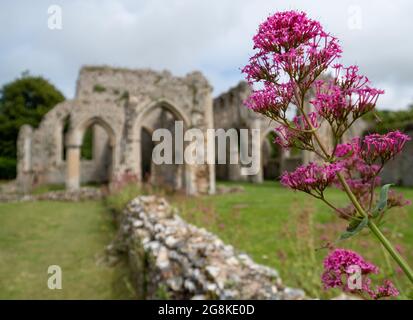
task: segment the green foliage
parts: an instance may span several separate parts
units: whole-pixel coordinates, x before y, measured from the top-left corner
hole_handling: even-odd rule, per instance
[[[311,297],[328,298],[339,295],[339,291],[324,291],[321,284],[322,262],[328,252],[329,245],[352,250],[359,252],[369,261],[373,262],[381,268],[385,268],[382,248],[377,243],[377,239],[370,233],[364,233],[341,242],[337,242],[338,235],[345,229],[347,222],[337,217],[327,205],[303,193],[294,192],[273,182],[266,182],[262,184],[236,183],[245,187],[245,192],[190,198],[186,197],[169,197],[170,202],[176,205],[180,211],[180,215],[189,222],[213,232],[226,242],[233,245],[239,250],[250,254],[255,261],[277,269],[286,285],[304,289]],[[408,262],[413,263],[413,205],[402,208],[392,208],[392,214],[388,215],[385,231],[391,241],[398,244]],[[388,278],[399,281],[397,288],[406,295],[412,286],[403,273],[395,272],[396,267],[391,260],[389,270],[395,273]],[[325,197],[342,208],[349,203],[345,193],[337,189],[327,189]],[[413,200],[413,188],[394,188],[403,193],[406,199]],[[225,185],[235,185],[226,181]]]
[[[129,91],[124,91],[120,97],[120,100],[128,100],[129,98]]]
[[[49,184],[45,185],[41,185],[34,188],[31,192],[31,194],[36,195],[38,195],[54,191],[58,191],[65,190],[65,185],[63,184]]]
[[[8,158],[4,157],[0,157],[0,179],[5,179],[3,180],[12,179],[16,176],[16,159]]]
[[[276,159],[281,156],[280,155],[281,151],[280,147],[275,141],[276,136],[275,132],[270,132],[267,136],[268,141],[271,149],[270,154],[271,159]]]
[[[92,160],[93,158],[93,127],[89,127],[86,131],[83,138],[83,142],[81,148],[81,159],[86,160]]]
[[[344,240],[349,238],[357,234],[363,230],[363,228],[367,226],[368,222],[369,222],[368,217],[364,217],[362,220],[358,220],[356,219],[352,220],[347,228],[347,230],[342,234],[340,236],[339,240]]]
[[[410,106],[410,108],[406,110],[392,111],[391,110],[375,111],[375,113],[368,113],[364,118],[366,121],[374,123],[375,131],[379,133],[385,133],[389,131],[396,130],[403,130],[407,126],[413,123],[413,106]]]
[[[99,93],[107,91],[105,90],[107,89],[103,86],[99,84],[96,84],[95,86],[94,84],[93,91]]]
[[[47,112],[58,103],[64,100],[64,95],[47,80],[39,76],[31,76],[24,72],[21,77],[11,82],[4,85],[0,90],[0,157],[3,157],[15,160],[17,151],[16,144],[18,134],[20,127],[24,124],[29,124],[34,127],[37,127],[43,116]]]
[[[156,298],[160,300],[166,300],[170,299],[170,293],[169,293],[167,288],[165,284],[159,284],[157,288],[155,294]]]
[[[389,190],[392,185],[393,184],[386,184],[382,186],[380,193],[380,197],[375,208],[374,209],[372,213],[374,218],[377,217],[386,210],[387,206],[388,196]]]
[[[128,203],[136,197],[143,193],[140,187],[135,183],[130,183],[125,186],[121,189],[117,191],[113,192],[105,198],[105,204],[112,212],[119,213],[125,208]]]

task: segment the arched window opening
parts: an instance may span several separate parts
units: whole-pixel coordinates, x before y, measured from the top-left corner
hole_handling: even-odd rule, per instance
[[[275,132],[270,132],[265,138],[263,142],[262,149],[262,154],[263,176],[264,180],[275,180],[279,179],[281,172],[281,155],[282,153],[281,148],[275,141],[276,136]]]

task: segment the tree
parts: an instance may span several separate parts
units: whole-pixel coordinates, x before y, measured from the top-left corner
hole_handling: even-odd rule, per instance
[[[25,72],[20,77],[13,81],[4,85],[0,90],[0,160],[6,163],[12,163],[9,161],[16,161],[17,148],[16,147],[17,138],[20,127],[24,124],[29,124],[34,127],[38,126],[44,114],[57,104],[65,99],[62,93],[53,85],[47,80],[40,76],[32,76]],[[6,177],[0,171],[0,179]],[[7,178],[11,177],[9,172]]]

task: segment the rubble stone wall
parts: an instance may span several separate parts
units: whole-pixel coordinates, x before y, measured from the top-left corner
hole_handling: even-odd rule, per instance
[[[149,299],[163,298],[168,299],[304,299],[305,295],[302,290],[294,289],[284,286],[277,272],[273,269],[254,263],[248,255],[238,252],[231,246],[226,244],[216,236],[206,231],[185,222],[169,204],[162,198],[151,196],[140,196],[130,202],[119,219],[119,234],[112,247],[127,253],[133,276],[133,282],[140,298]]]

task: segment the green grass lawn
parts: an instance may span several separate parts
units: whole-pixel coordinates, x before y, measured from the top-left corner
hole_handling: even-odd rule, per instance
[[[322,261],[328,251],[325,247],[329,243],[337,247],[354,249],[381,268],[383,275],[392,279],[403,294],[402,298],[411,297],[410,286],[382,249],[377,240],[366,232],[348,240],[340,242],[335,241],[346,226],[345,222],[335,217],[325,205],[304,194],[285,189],[274,183],[258,185],[244,183],[245,192],[201,197],[169,196],[170,200],[178,207],[186,220],[214,232],[226,242],[251,255],[255,261],[278,269],[285,285],[304,288],[310,296],[326,298],[338,295],[338,291],[324,291],[321,286]],[[127,299],[135,298],[129,282],[127,266],[123,260],[113,268],[102,262],[104,248],[113,239],[115,228],[110,211],[100,202],[65,203],[60,202],[0,203],[0,299]],[[400,249],[403,255],[413,264],[413,207],[388,211],[388,220],[382,229]],[[63,272],[63,290],[50,290],[47,286],[47,269],[49,265],[60,265]],[[108,199],[105,204],[113,210],[121,210],[126,202],[140,192],[135,187]],[[346,204],[345,194],[338,190],[330,190],[327,195],[331,201],[342,205]],[[400,189],[408,199],[413,199],[413,189]]]
[[[189,200],[177,197],[171,199],[181,210],[181,215],[190,222],[202,226],[219,235],[223,240],[248,253],[258,262],[274,267],[279,270],[286,285],[304,288],[310,295],[320,297],[329,297],[339,294],[338,291],[326,292],[321,288],[320,277],[322,270],[322,261],[328,251],[326,244],[330,243],[336,247],[354,249],[381,268],[385,276],[391,277],[402,291],[405,297],[411,294],[409,285],[402,274],[393,274],[396,269],[375,238],[366,232],[345,241],[337,242],[337,238],[345,230],[346,222],[336,218],[327,206],[305,194],[289,190],[276,183],[266,183],[261,185],[243,184],[246,192],[202,197]],[[382,229],[400,249],[409,262],[413,265],[413,206],[394,210],[388,212],[388,220]],[[347,203],[345,194],[338,190],[329,190],[328,197],[333,203],[338,203],[343,206]],[[406,198],[413,199],[413,189],[402,189]]]
[[[128,284],[128,272],[126,264],[122,261],[112,268],[102,261],[105,246],[111,242],[115,232],[115,227],[110,214],[100,202],[67,203],[61,202],[28,202],[26,203],[12,203],[0,204],[0,299],[128,299],[134,296]],[[59,265],[62,269],[62,290],[50,290],[47,286],[48,275],[47,270],[49,265]]]

